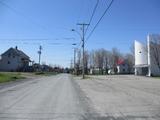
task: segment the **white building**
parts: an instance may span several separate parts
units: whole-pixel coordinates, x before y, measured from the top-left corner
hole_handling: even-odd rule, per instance
[[[134,44],[135,48],[135,75],[139,75],[154,76],[159,76],[160,74],[160,35],[148,35],[147,40],[147,45],[145,45],[137,41],[135,41],[135,46]]]
[[[117,66],[117,73],[120,74],[128,74],[129,72],[128,68],[129,70],[128,64],[124,62],[125,63],[119,64]]]
[[[0,64],[0,71],[16,71],[21,69],[21,70],[29,66],[30,59],[25,53],[20,50],[17,49],[17,47],[15,48],[11,48],[9,49],[1,55]]]

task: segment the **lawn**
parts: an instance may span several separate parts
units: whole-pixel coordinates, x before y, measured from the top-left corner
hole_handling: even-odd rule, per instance
[[[24,79],[25,77],[20,74],[22,73],[18,73],[6,72],[1,72],[0,75],[0,83],[8,82],[13,81],[20,79]]]

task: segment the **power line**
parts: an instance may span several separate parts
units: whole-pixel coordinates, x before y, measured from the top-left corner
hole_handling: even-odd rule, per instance
[[[108,11],[109,9],[112,5],[114,1],[115,0],[111,0],[110,4],[108,6],[98,21],[88,36],[86,42],[87,42],[97,27],[105,15]]]
[[[99,0],[97,0],[96,4],[94,8],[91,16],[89,22],[90,25],[96,12],[97,6],[98,8]],[[85,32],[85,36],[88,30],[89,26],[88,25]]]
[[[96,4],[94,8],[91,16],[89,22],[89,24],[91,23],[97,8],[99,3],[99,0],[97,0]],[[77,44],[77,48],[80,48],[82,43],[82,41],[81,41]],[[90,26],[88,25],[85,31],[84,36],[86,34],[89,27]]]
[[[91,16],[89,22],[90,25],[92,21],[95,13],[96,13],[96,10],[98,6],[99,2],[99,0],[97,0],[96,4],[94,8]],[[77,48],[80,48],[82,43],[82,41],[81,41],[77,44]],[[87,32],[89,27],[88,25],[84,34],[84,36]]]

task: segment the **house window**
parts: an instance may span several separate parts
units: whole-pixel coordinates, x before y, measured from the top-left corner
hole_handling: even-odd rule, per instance
[[[8,64],[10,64],[10,61],[8,61]]]
[[[123,72],[125,72],[125,69],[123,69]]]

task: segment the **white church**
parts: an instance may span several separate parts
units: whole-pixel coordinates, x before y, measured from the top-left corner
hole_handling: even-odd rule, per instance
[[[135,75],[139,75],[152,76],[160,76],[160,35],[156,34],[151,34],[153,35],[148,35],[147,38],[147,45],[143,44],[138,41],[135,40],[134,49],[135,47]]]

